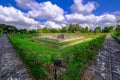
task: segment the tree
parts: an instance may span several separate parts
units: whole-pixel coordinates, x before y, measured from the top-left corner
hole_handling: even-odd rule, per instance
[[[96,27],[94,31],[96,33],[100,33],[101,32],[101,28],[100,27]]]
[[[88,27],[85,28],[85,29],[86,34],[87,33],[89,32]]]
[[[93,30],[91,29],[90,28],[89,33],[93,33]]]
[[[3,33],[17,33],[18,31],[18,30],[15,26],[3,24],[0,24],[0,28],[2,28]]]
[[[75,24],[73,25],[74,27],[74,32],[78,32],[80,29],[80,28],[79,24]]]
[[[58,33],[58,30],[53,28],[51,28],[50,31],[52,33]]]
[[[43,29],[42,27],[42,32],[45,33],[50,33],[51,32],[49,28],[44,27]]]
[[[37,33],[42,33],[42,29],[40,28],[41,29],[37,29]]]
[[[110,32],[113,32],[114,31],[113,28],[115,26],[110,26],[109,28]]]
[[[80,30],[81,33],[85,33],[85,28],[83,27],[81,27]]]
[[[68,27],[68,32],[74,33],[80,31],[80,27],[79,24],[70,24],[69,29]]]
[[[26,34],[28,32],[27,29],[23,28],[25,29],[21,29],[18,31],[22,34]]]
[[[71,34],[72,33],[74,32],[74,26],[71,24],[70,23],[68,30]]]
[[[4,33],[3,32],[2,28],[0,28],[0,34]]]
[[[113,27],[111,26],[108,26],[104,27],[105,28],[101,31],[105,33],[109,33],[113,31]]]
[[[63,28],[59,31],[63,33],[69,32],[68,31],[67,27],[61,27]]]
[[[119,36],[120,36],[120,25],[117,25],[116,29],[115,30],[116,35]]]
[[[32,33],[37,33],[37,31],[35,30],[29,30],[29,33],[34,34]]]

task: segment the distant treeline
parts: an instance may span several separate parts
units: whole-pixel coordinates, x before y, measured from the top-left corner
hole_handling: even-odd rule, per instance
[[[74,33],[78,32],[83,33],[109,33],[114,31],[113,28],[115,26],[107,26],[103,28],[105,29],[101,29],[101,27],[99,26],[94,29],[95,30],[89,29],[87,28],[89,27],[85,27],[85,28],[78,25],[80,24],[70,24],[69,27],[62,27],[62,29],[47,28],[45,27],[41,29],[33,30],[22,29],[18,29],[14,26],[10,25],[0,24],[0,33],[11,33],[9,34],[15,33],[19,33],[23,34],[28,33]],[[119,24],[115,30],[117,31],[117,30],[120,26]]]
[[[17,33],[18,31],[18,29],[14,26],[10,25],[0,24],[0,34],[3,33]]]

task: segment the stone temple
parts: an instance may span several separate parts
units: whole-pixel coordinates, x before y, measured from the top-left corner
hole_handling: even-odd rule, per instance
[[[61,34],[57,36],[57,38],[62,39],[66,39],[68,37],[64,34]]]

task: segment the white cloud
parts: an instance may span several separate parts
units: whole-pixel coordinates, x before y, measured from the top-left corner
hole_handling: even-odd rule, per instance
[[[114,15],[117,17],[117,20],[120,20],[120,11],[117,11],[110,13]]]
[[[33,9],[38,9],[38,5],[40,5],[34,1],[36,0],[15,0],[18,6],[25,9],[30,9],[28,10]]]
[[[98,21],[98,17],[92,14],[84,16],[83,14],[73,13],[75,14],[67,14],[66,17],[67,21],[71,23],[90,23],[97,22]]]
[[[0,22],[2,23],[11,24],[16,26],[20,28],[28,28],[29,30],[29,28],[34,26],[34,28],[37,28],[37,24],[38,26],[39,24],[40,23],[31,18],[26,17],[25,14],[26,13],[21,12],[21,11],[16,9],[13,7],[4,7],[0,5]]]
[[[84,5],[82,2],[84,1],[82,0],[74,0],[74,3],[71,7],[71,11],[72,9],[73,13],[79,13],[84,15],[89,14],[94,10],[96,9],[95,2],[88,2],[88,3]]]
[[[66,15],[66,20],[67,18],[68,23],[77,23],[82,25],[86,25],[90,28],[92,28],[98,26],[106,26],[109,25],[107,26],[114,25],[116,24],[116,17],[114,15],[108,14],[104,14],[99,16],[95,16],[94,14],[85,15],[77,13],[73,13],[75,14],[70,14]]]
[[[22,8],[29,9],[31,10],[29,11],[28,12],[28,16],[34,18],[40,19],[44,19],[50,21],[58,22],[59,23],[64,21],[64,10],[55,4],[52,4],[50,1],[39,3],[34,0],[28,1],[30,0],[26,0],[23,2],[20,0],[16,0],[17,4],[21,7],[25,4],[27,4]]]
[[[44,26],[48,28],[55,28],[58,29],[63,27],[61,26],[67,26],[64,24],[58,24],[54,22],[50,21],[46,21],[48,22],[45,22]]]
[[[96,16],[91,12],[96,9],[95,3],[93,2],[88,2],[88,3],[84,5],[82,2],[84,1],[82,0],[74,0],[74,4],[71,6],[71,10],[74,12],[70,14],[66,14],[65,17],[67,21],[67,23],[77,23],[84,27],[87,26],[90,28],[92,28],[92,29],[96,27],[97,26],[101,26],[102,27],[107,26],[111,26],[116,24],[116,16],[112,14],[107,13],[109,14],[104,14],[97,16]]]
[[[0,5],[0,23],[12,24],[13,25],[17,26],[19,28],[24,28],[31,29],[43,27],[45,26],[51,28],[62,28],[60,27],[65,26],[71,23],[77,23],[84,27],[87,26],[92,29],[96,27],[96,26],[100,26],[115,25],[116,23],[116,21],[119,15],[119,11],[117,12],[104,14],[97,16],[92,13],[96,8],[96,3],[94,2],[89,2],[85,4],[83,4],[83,0],[74,0],[74,2],[70,7],[70,8],[72,12],[68,14],[65,14],[64,10],[57,5],[56,4],[52,4],[50,1],[39,3],[35,0],[15,0],[18,6],[22,8],[27,10],[29,12],[25,13],[13,7],[2,7],[4,6]],[[43,24],[39,21],[37,21],[34,19],[43,20],[46,22],[42,22]]]
[[[99,17],[99,23],[104,23],[111,22],[115,22],[116,20],[116,19],[115,15],[109,14],[104,14],[100,16]]]

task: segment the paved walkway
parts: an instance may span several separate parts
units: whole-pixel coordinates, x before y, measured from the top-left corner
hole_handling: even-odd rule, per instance
[[[105,41],[103,47],[100,51],[96,58],[95,59],[90,65],[87,69],[85,73],[85,75],[86,75],[88,76],[84,76],[87,78],[83,80],[120,80],[120,44],[115,41],[111,36],[108,36]]]
[[[21,61],[19,57],[16,53],[9,41],[6,36],[7,35],[3,35],[0,39],[0,80],[32,80],[32,79],[28,73],[25,67]]]

